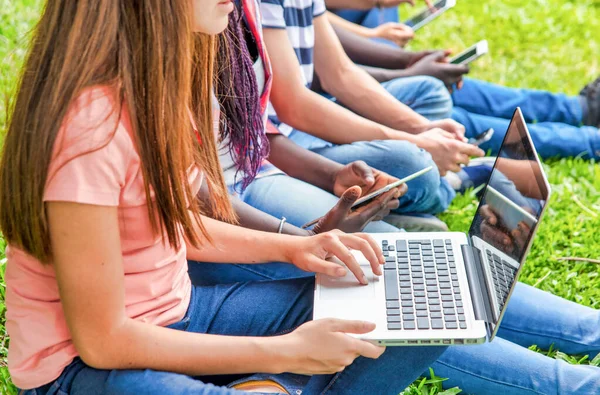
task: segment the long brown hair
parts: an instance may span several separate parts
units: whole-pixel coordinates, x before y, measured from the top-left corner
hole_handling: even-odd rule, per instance
[[[9,111],[8,128],[0,168],[0,227],[9,243],[23,249],[44,263],[51,259],[50,239],[43,201],[43,195],[56,136],[72,103],[84,89],[94,86],[118,86],[118,100],[127,108],[141,161],[150,219],[155,230],[163,232],[173,247],[179,247],[180,225],[187,240],[197,247],[201,244],[201,237],[194,232],[193,222],[198,221],[202,235],[211,240],[201,223],[199,202],[193,195],[187,178],[190,166],[196,164],[203,171],[211,193],[211,213],[219,219],[234,223],[235,219],[220,169],[213,132],[211,98],[213,72],[214,38],[192,32],[191,2],[178,0],[99,0],[91,1],[69,0],[49,0],[34,33],[15,99]],[[192,130],[190,111],[194,116],[198,131],[197,136]],[[153,201],[149,190],[155,191]]]

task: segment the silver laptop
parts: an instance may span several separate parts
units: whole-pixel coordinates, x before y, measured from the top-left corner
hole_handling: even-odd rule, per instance
[[[360,285],[350,272],[344,278],[334,278],[318,274],[315,288],[314,319],[326,318],[355,319],[375,322],[377,326],[373,332],[358,337],[380,344],[391,346],[399,345],[478,344],[494,338],[547,204],[550,194],[550,187],[523,118],[521,111],[517,107],[501,147],[488,183],[480,192],[480,201],[468,234],[454,232],[434,233],[392,233],[372,234],[384,251],[386,261],[382,277],[372,275],[368,261],[359,253],[353,251],[369,280],[369,285]]]

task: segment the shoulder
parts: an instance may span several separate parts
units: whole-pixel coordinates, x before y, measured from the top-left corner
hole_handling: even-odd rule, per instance
[[[76,156],[99,150],[109,145],[128,151],[132,148],[133,143],[131,129],[126,107],[122,105],[116,88],[108,86],[97,86],[87,88],[79,94],[69,107],[56,138],[53,151],[53,158],[64,157],[63,160]]]

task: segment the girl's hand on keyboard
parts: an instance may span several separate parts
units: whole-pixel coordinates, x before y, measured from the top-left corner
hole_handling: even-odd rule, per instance
[[[368,284],[367,278],[351,251],[352,250],[360,251],[369,262],[373,273],[377,275],[382,275],[381,265],[386,262],[380,247],[369,235],[360,233],[348,234],[335,230],[310,237],[300,238],[294,238],[292,242],[288,244],[286,254],[286,261],[291,263],[305,271],[324,274],[335,277],[344,277],[349,269],[361,284]],[[330,260],[335,258],[342,262],[345,267]]]

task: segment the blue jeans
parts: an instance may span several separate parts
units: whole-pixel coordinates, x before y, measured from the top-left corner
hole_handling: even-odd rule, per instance
[[[432,366],[437,376],[450,378],[443,384],[447,389],[458,385],[465,393],[480,394],[526,395],[539,394],[600,394],[600,367],[573,365],[547,357],[527,349],[531,345],[535,344],[544,349],[549,349],[551,345],[569,354],[590,354],[590,359],[600,352],[600,315],[598,311],[563,299],[519,282],[510,300],[497,337],[490,343],[474,346],[450,347]],[[193,282],[203,284],[236,281],[236,277],[248,281],[312,276],[290,265],[273,266],[252,272],[240,265],[232,265],[220,272],[215,269],[224,265],[212,264],[215,268],[201,264],[189,263],[189,272]],[[378,393],[376,390],[364,393]]]
[[[430,120],[451,117],[465,126],[467,137],[473,137],[490,128],[494,128],[495,132],[491,140],[480,147],[496,155],[499,150],[513,114],[517,106],[521,107],[534,143],[539,154],[542,158],[567,157],[600,158],[600,132],[597,127],[580,126],[582,118],[582,109],[579,98],[536,90],[518,89],[508,88],[486,82],[465,78],[464,88],[453,93],[452,98],[454,103],[445,108],[440,105],[429,107],[426,103],[433,101],[443,102],[444,91],[450,97],[443,83],[435,84],[414,78],[424,78],[428,79],[432,77],[409,77],[390,81],[382,84],[394,97]],[[417,92],[428,100],[412,97],[406,92]],[[435,107],[437,114],[430,109]]]
[[[290,374],[259,374],[250,376],[194,377],[174,373],[148,370],[100,370],[89,367],[77,358],[56,381],[36,390],[25,391],[26,394],[72,394],[76,395],[113,394],[158,394],[234,395],[244,393],[227,387],[245,381],[270,379],[279,383],[291,394],[362,394],[371,393],[397,395],[415,379],[446,350],[442,347],[417,347],[413,348],[388,348],[378,360],[359,358],[342,372],[334,375],[305,376]],[[310,320],[312,315],[314,278],[299,279],[194,287],[189,308],[183,320],[171,326],[172,329],[190,332],[237,336],[275,336],[291,332],[298,326]]]
[[[312,220],[324,215],[338,202],[339,198],[332,194],[313,185],[283,174],[277,174],[255,179],[245,190],[238,195],[240,199],[251,206],[278,218],[286,217],[287,222],[299,227]],[[364,231],[376,233],[389,232],[397,232],[399,229],[382,221],[378,221],[368,224]]]
[[[347,164],[357,160],[363,160],[370,166],[398,178],[405,177],[428,166],[434,166],[434,170],[408,183],[408,193],[400,199],[400,206],[396,213],[409,213],[436,214],[442,212],[448,207],[455,195],[454,191],[446,181],[440,178],[437,168],[429,153],[406,141],[392,140],[386,140],[363,142],[341,145],[336,145],[300,131],[294,130],[289,136],[291,140],[303,147],[326,157],[338,163]],[[422,115],[432,119],[439,119],[449,117],[452,108],[450,94],[440,81],[430,77],[412,77],[404,79],[398,79],[382,84],[389,90],[394,92],[396,97],[409,105]]]
[[[465,126],[467,137],[472,137],[490,128],[494,128],[495,132],[491,141],[482,145],[482,149],[491,150],[493,154],[497,153],[516,107],[521,107],[534,143],[538,152],[543,158],[566,157],[600,158],[600,132],[597,128],[589,126],[580,126],[582,121],[582,108],[579,98],[537,90],[508,88],[486,82],[465,78],[464,88],[453,93],[454,109],[451,117]]]

